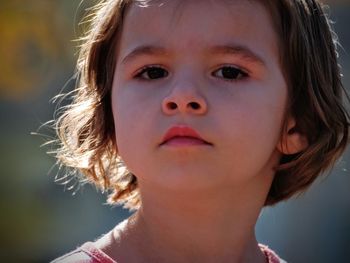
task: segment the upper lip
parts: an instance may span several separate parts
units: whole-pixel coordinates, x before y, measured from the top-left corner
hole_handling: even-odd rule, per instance
[[[164,136],[161,144],[163,144],[175,137],[190,137],[195,138],[201,140],[205,143],[208,144],[212,144],[205,140],[204,140],[196,130],[186,125],[177,125],[168,129],[165,135]]]

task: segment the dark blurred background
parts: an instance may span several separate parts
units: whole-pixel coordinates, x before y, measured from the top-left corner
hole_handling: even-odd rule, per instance
[[[74,64],[77,57],[77,42],[72,41],[80,36],[81,29],[78,25],[93,0],[67,0],[0,0],[0,161],[1,173],[0,196],[0,262],[46,262],[70,250],[88,240],[92,240],[106,232],[128,215],[127,211],[105,205],[105,196],[89,185],[83,187],[74,195],[64,187],[53,182],[58,170],[53,167],[55,160],[46,154],[50,147],[39,147],[54,135],[47,128],[37,129],[44,123],[53,118],[55,105],[49,100],[62,91],[67,92],[74,87],[74,81],[70,80],[74,72]],[[349,262],[350,253],[350,155],[349,149],[330,176],[324,177],[317,181],[306,194],[263,211],[256,228],[258,240],[270,246],[289,262],[299,263],[314,262]],[[344,77],[344,84],[349,90],[350,84],[350,0],[329,1],[331,15],[343,49],[339,50]],[[46,136],[33,136],[31,132],[36,132]]]

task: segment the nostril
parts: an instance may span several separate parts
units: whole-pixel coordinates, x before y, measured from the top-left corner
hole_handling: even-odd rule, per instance
[[[205,100],[201,98],[188,98],[190,99],[184,98],[166,98],[162,101],[161,106],[163,113],[170,115],[180,113],[198,114],[202,114],[206,113],[207,109],[207,105]]]
[[[177,104],[173,102],[169,102],[168,104],[168,108],[172,110],[176,109],[177,108]]]
[[[192,109],[196,110],[200,108],[200,107],[199,103],[195,102],[190,102],[189,105]]]

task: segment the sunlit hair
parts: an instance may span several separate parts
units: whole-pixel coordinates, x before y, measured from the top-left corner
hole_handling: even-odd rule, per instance
[[[349,116],[345,108],[343,100],[348,97],[341,83],[341,75],[337,60],[337,38],[331,28],[331,24],[320,3],[314,0],[265,0],[260,2],[264,4],[270,13],[276,31],[279,37],[280,61],[288,87],[288,103],[286,112],[296,118],[296,126],[293,131],[305,135],[309,143],[308,148],[298,154],[282,156],[266,201],[265,205],[272,205],[306,189],[322,173],[330,169],[346,148],[349,138]],[[92,182],[105,191],[110,191],[108,202],[112,204],[122,204],[131,209],[136,209],[140,206],[137,178],[127,170],[118,154],[111,104],[111,90],[117,55],[116,49],[127,10],[132,3],[146,6],[158,0],[141,1],[131,0],[105,0],[96,5],[90,20],[90,29],[83,38],[77,65],[78,82],[73,97],[73,103],[66,107],[56,123],[59,146],[55,153],[59,163],[80,173],[85,181]]]

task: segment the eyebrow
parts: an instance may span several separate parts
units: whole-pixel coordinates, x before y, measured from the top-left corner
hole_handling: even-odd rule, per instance
[[[266,63],[260,56],[254,52],[247,46],[234,44],[230,44],[228,45],[217,45],[206,48],[206,53],[210,54],[229,55],[234,55],[242,57],[242,59],[247,61],[251,63],[259,64],[265,67]],[[139,56],[146,55],[155,55],[159,56],[166,55],[170,53],[164,47],[158,46],[147,45],[143,45],[135,48],[122,59],[122,63],[124,64],[133,59]]]
[[[123,58],[122,63],[123,64],[124,64],[138,56],[147,55],[164,55],[168,54],[168,53],[165,48],[159,46],[141,45],[143,46],[139,46],[134,49]]]
[[[264,60],[255,52],[250,49],[249,47],[242,45],[232,44],[228,44],[230,45],[218,45],[208,48],[208,53],[214,54],[227,55],[234,55],[242,57],[242,59],[247,61],[251,63],[259,64],[263,66],[267,65],[266,64]]]

